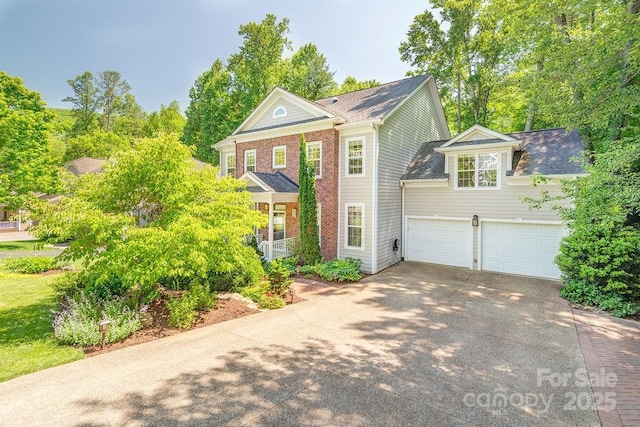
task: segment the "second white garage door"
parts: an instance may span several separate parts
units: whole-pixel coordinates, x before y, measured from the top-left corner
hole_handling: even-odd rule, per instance
[[[562,225],[517,223],[483,222],[481,228],[481,261],[482,269],[493,271],[556,279],[560,278],[560,272],[553,261],[558,253],[561,240],[564,234]]]
[[[409,261],[416,261],[472,268],[472,227],[468,219],[460,221],[454,220],[425,219],[420,218],[407,218],[406,249],[405,259]]]

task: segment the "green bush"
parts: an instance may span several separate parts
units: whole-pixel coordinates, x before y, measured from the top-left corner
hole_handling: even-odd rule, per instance
[[[294,275],[298,272],[297,271],[299,260],[299,256],[291,256],[282,259],[282,265],[289,270],[290,274],[290,275]]]
[[[11,272],[27,274],[36,274],[41,273],[58,268],[58,263],[54,258],[46,257],[23,257],[19,258],[9,258],[5,260],[5,268]]]
[[[106,301],[102,301],[81,292],[76,299],[66,297],[62,304],[60,311],[55,314],[53,322],[53,330],[54,336],[60,343],[84,346],[100,344],[103,339],[98,327],[98,322],[104,318],[109,319],[111,323],[106,335],[106,342],[111,343],[125,338],[141,328],[138,312],[130,308],[123,299],[119,298]]]
[[[117,275],[111,274],[107,278],[91,281],[86,285],[85,292],[92,295],[98,299],[107,300],[124,295],[128,288]]]
[[[245,260],[245,262],[230,272],[224,273],[218,273],[212,272],[208,277],[211,291],[217,292],[228,291],[235,288],[238,288],[257,283],[262,279],[265,273],[264,269],[259,259],[250,258]]]
[[[271,262],[267,274],[270,286],[270,291],[274,294],[280,296],[285,294],[293,282],[289,277],[291,272],[283,265],[282,259],[276,259]]]
[[[269,282],[263,281],[250,286],[241,287],[236,290],[243,296],[248,298],[259,304],[269,291],[270,287]]]
[[[196,302],[194,298],[192,298],[186,293],[179,298],[173,297],[166,301],[166,305],[170,313],[168,319],[169,326],[184,329],[190,328],[194,323],[199,313],[195,309]]]
[[[66,272],[63,274],[59,275],[51,282],[51,286],[59,299],[66,297],[76,298],[81,293],[84,288],[84,277],[82,273],[74,271],[72,272]]]
[[[191,283],[190,288],[187,293],[189,298],[193,299],[194,303],[194,309],[198,311],[208,311],[212,309],[216,304],[216,296],[214,293],[210,292],[209,287],[195,281]]]
[[[560,294],[571,301],[587,305],[595,305],[616,315],[633,311],[633,307],[637,307],[635,302],[640,296],[640,232],[632,227],[603,222],[575,228],[563,241],[556,261],[562,273],[562,277],[567,285]]]
[[[316,274],[326,280],[341,282],[347,281],[354,282],[359,280],[362,276],[359,270],[361,263],[360,259],[352,258],[346,258],[344,259],[336,259],[317,265],[315,269]]]
[[[317,274],[317,270],[320,266],[320,264],[315,264],[317,265],[304,265],[300,267],[300,273],[306,276]]]
[[[276,296],[265,296],[259,303],[259,307],[262,309],[278,309],[284,307],[286,304],[284,300],[280,297]]]

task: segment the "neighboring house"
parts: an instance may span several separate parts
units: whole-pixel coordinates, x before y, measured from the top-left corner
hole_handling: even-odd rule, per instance
[[[77,176],[82,175],[88,173],[99,173],[103,172],[105,164],[107,160],[105,159],[86,157],[82,157],[65,163],[64,168],[68,171]]]
[[[300,135],[304,134],[307,144],[307,158],[314,163],[322,255],[325,259],[351,257],[362,259],[362,271],[375,273],[397,262],[400,256],[393,245],[402,239],[401,187],[398,182],[412,158],[424,141],[451,138],[434,80],[431,76],[417,76],[363,90],[314,101],[304,99],[280,88],[274,89],[230,137],[213,145],[220,152],[221,176],[230,175],[245,181],[257,208],[269,215],[269,227],[256,233],[267,259],[290,254],[290,241],[299,236],[298,176]]]
[[[22,212],[8,209],[4,206],[0,205],[0,232],[7,232],[22,231],[28,229],[29,223],[25,223],[22,218]]]
[[[406,260],[418,261],[555,279],[561,275],[554,262],[562,237],[567,234],[556,212],[548,206],[531,210],[522,197],[539,197],[543,189],[554,195],[562,194],[557,181],[536,187],[532,186],[532,176],[539,175],[551,178],[573,178],[584,174],[581,163],[571,159],[582,157],[583,145],[577,131],[566,132],[563,128],[518,133],[502,134],[476,125],[452,139],[424,143],[402,177],[404,224],[403,254]]]

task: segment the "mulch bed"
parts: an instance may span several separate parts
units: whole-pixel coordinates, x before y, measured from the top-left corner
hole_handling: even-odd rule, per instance
[[[164,298],[154,301],[149,304],[148,312],[153,316],[153,324],[136,332],[122,341],[108,344],[103,351],[100,345],[85,347],[84,351],[87,356],[94,356],[100,354],[159,339],[187,331],[182,329],[173,328],[168,325],[169,310],[166,307]],[[228,300],[218,300],[216,307],[210,311],[201,313],[192,329],[206,326],[261,312],[260,310],[251,308],[241,301],[230,299]],[[293,304],[306,300],[294,294]],[[287,305],[291,304],[291,298],[287,295],[285,299]]]

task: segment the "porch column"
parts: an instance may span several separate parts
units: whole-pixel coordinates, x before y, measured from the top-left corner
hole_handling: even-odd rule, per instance
[[[273,206],[273,202],[272,198],[269,198],[268,209],[268,216],[269,218],[268,229],[269,261],[273,259],[273,238],[274,234],[273,225],[273,213],[274,211]]]
[[[18,231],[22,231],[21,228],[21,220],[22,212],[20,208],[18,211],[17,225],[17,229]]]

